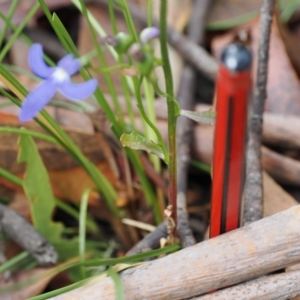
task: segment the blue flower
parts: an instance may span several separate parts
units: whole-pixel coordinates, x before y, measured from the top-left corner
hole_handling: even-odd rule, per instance
[[[160,30],[158,28],[154,27],[148,27],[144,29],[143,29],[140,34],[140,42],[142,43],[146,43],[152,39],[159,37],[160,33]]]
[[[70,78],[73,75],[77,73],[81,66],[79,59],[74,59],[72,55],[67,55],[58,62],[57,67],[50,67],[43,61],[43,50],[41,44],[33,44],[30,49],[28,59],[30,67],[33,73],[44,80],[41,84],[40,84],[27,96],[22,104],[19,119],[22,123],[32,119],[45,107],[55,94],[58,91],[67,98],[74,101],[82,100],[92,95],[97,87],[97,79],[91,79],[82,83],[73,83]]]

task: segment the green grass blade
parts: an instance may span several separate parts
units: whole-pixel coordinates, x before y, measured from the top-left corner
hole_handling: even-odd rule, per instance
[[[3,48],[0,54],[0,62],[1,62],[12,46],[15,41],[22,31],[27,24],[33,16],[37,11],[40,5],[37,1],[30,10],[17,29],[10,38]]]
[[[7,19],[10,21],[19,3],[19,0],[13,0],[7,15]],[[6,35],[7,31],[9,27],[9,26],[8,22],[5,22],[4,26],[1,32],[0,33],[0,48],[1,48],[3,41]]]

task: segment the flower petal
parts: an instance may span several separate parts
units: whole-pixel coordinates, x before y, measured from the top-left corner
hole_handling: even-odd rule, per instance
[[[36,75],[44,79],[46,79],[50,77],[53,72],[54,72],[55,68],[50,67],[44,62],[43,55],[43,49],[41,44],[34,44],[30,47],[28,55],[28,61],[31,71]]]
[[[140,36],[140,41],[141,43],[145,43],[152,39],[157,38],[160,34],[160,30],[158,28],[154,27],[148,27],[141,31]]]
[[[22,122],[26,122],[34,118],[37,114],[37,113],[43,109],[51,99],[54,95],[58,87],[57,83],[53,81],[49,80],[43,82],[38,86],[30,93],[28,95],[22,104],[19,119]]]
[[[78,59],[74,59],[73,55],[69,54],[68,54],[59,61],[57,65],[61,68],[63,69],[71,76],[77,73],[81,67],[81,64],[79,60]]]
[[[81,83],[74,83],[70,81],[67,81],[60,85],[59,88],[60,92],[66,97],[71,100],[77,101],[78,100],[82,100],[92,95],[96,89],[98,84],[97,80],[95,79],[89,79],[91,80]]]

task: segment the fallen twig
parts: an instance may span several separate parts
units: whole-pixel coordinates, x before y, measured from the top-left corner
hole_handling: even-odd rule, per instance
[[[189,119],[182,116],[177,119],[177,166],[178,170],[177,178],[178,194],[177,198],[178,230],[178,235],[183,248],[188,247],[196,243],[189,225],[186,207],[187,177],[187,173],[190,160],[190,146],[192,138],[193,129],[194,123]],[[194,110],[194,95],[196,80],[196,73],[192,66],[188,65],[185,65],[183,70],[177,99],[181,108],[187,110]],[[188,35],[190,40],[198,44],[203,42],[204,36],[206,15],[209,7],[210,1],[206,0],[204,1],[196,1],[193,8],[193,12],[188,29]]]
[[[127,256],[145,252],[148,251],[159,248],[160,246],[160,240],[161,238],[165,238],[167,237],[167,233],[166,222],[165,222],[161,224],[155,229],[155,230],[147,235],[131,249],[126,253]]]
[[[290,272],[267,276],[260,278],[216,292],[208,295],[192,298],[194,300],[228,300],[237,299],[250,300],[254,299],[267,300],[279,300],[290,299],[299,295],[300,295],[300,271],[294,271]]]
[[[278,182],[299,187],[300,185],[300,180],[299,176],[300,170],[300,163],[299,161],[286,156],[280,154],[265,147],[262,147],[262,163],[263,167],[268,173],[272,175],[272,177],[278,181]]]
[[[220,236],[206,241],[154,261],[144,263],[140,266],[125,271],[120,275],[125,299],[143,299],[146,294],[148,299],[183,299],[204,294],[217,289],[250,280],[255,278],[300,262],[300,233],[299,229],[300,223],[300,205],[282,212],[260,220],[243,227]],[[87,296],[90,300],[97,299],[115,299],[116,295],[114,283],[110,277],[54,298],[58,300],[69,299],[80,299]]]
[[[263,196],[262,177],[261,154],[260,145],[261,147],[261,141],[263,117],[263,112],[265,104],[269,51],[269,44],[272,18],[275,2],[275,0],[264,0],[261,10],[260,31],[258,58],[258,64],[254,97],[253,102],[253,109],[250,124],[247,158],[245,193],[244,208],[244,214],[243,223],[246,224],[262,218],[263,214]]]
[[[20,215],[8,207],[4,205],[0,204],[0,226],[4,233],[6,234],[13,240],[22,248],[30,253],[38,262],[40,266],[46,266],[51,265],[56,263],[58,258],[58,254],[52,245],[30,224]]]
[[[299,132],[300,124],[300,119],[298,116],[290,115],[274,114],[265,112],[263,118],[264,118],[263,131],[263,142],[267,144],[276,145],[277,147],[281,147],[285,149],[300,149],[300,130]]]

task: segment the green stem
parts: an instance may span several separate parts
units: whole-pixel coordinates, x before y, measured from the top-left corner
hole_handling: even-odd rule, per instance
[[[125,20],[131,35],[134,37],[135,42],[138,42],[139,38],[138,37],[134,23],[126,0],[120,0],[120,2],[122,6],[122,11],[124,15]]]
[[[0,62],[1,62],[10,49],[17,38],[21,33],[26,25],[27,25],[29,21],[37,11],[38,10],[40,6],[38,2],[36,2],[30,10],[26,16],[13,34],[3,48],[0,54]]]
[[[177,108],[172,98],[174,98],[173,84],[171,68],[168,54],[167,37],[167,0],[161,0],[160,5],[160,44],[164,75],[165,79],[166,93],[171,96],[167,98],[168,112],[168,132],[169,154],[169,204],[172,205],[172,217],[177,225],[177,176],[176,153],[176,130]],[[174,230],[173,234],[177,233]]]
[[[82,264],[85,260],[86,244],[86,220],[87,214],[88,200],[90,193],[93,190],[89,188],[84,191],[84,192],[81,199],[80,208],[79,229],[79,253],[80,261]],[[81,263],[81,267],[80,265],[82,279],[86,278],[86,275],[85,268]]]
[[[153,11],[152,0],[148,0],[147,7],[147,26],[150,27],[152,26],[153,21],[152,17],[153,15]]]
[[[15,175],[2,168],[0,168],[0,177],[1,177],[16,185],[20,187],[22,187],[23,183],[23,180]]]
[[[150,120],[154,125],[156,128],[156,117],[154,105],[154,93],[153,88],[148,79],[146,77],[143,81],[143,84],[147,108],[148,115]],[[151,156],[149,157],[152,162],[154,166],[155,171],[158,173],[160,172],[160,159],[156,156]],[[158,140],[156,135],[152,131],[146,130],[146,137],[156,143],[157,143]],[[149,126],[147,126],[147,130],[149,128]]]
[[[134,130],[136,129],[135,122],[134,114],[132,106],[132,102],[130,98],[130,86],[129,82],[124,75],[120,74],[121,79],[121,83],[125,100],[127,110],[131,125]],[[113,4],[111,0],[108,1],[108,6],[110,18],[113,30],[115,36],[118,32],[117,22],[116,19]],[[120,53],[118,56],[118,64],[123,66],[124,62],[123,58],[121,54]]]
[[[141,115],[143,118],[155,133],[162,148],[162,152],[163,152],[165,159],[165,161],[168,165],[169,160],[169,156],[164,142],[161,134],[158,129],[151,121],[147,115],[144,109],[140,92],[140,89],[143,78],[141,77],[140,81],[136,80],[134,81],[135,85],[136,93],[136,98]]]
[[[8,20],[11,20],[12,17],[15,12],[16,9],[19,3],[19,0],[13,0],[8,12],[7,16]],[[1,32],[0,33],[0,48],[1,48],[3,41],[6,35],[7,31],[9,27],[9,26],[8,22],[5,22],[4,26]]]

